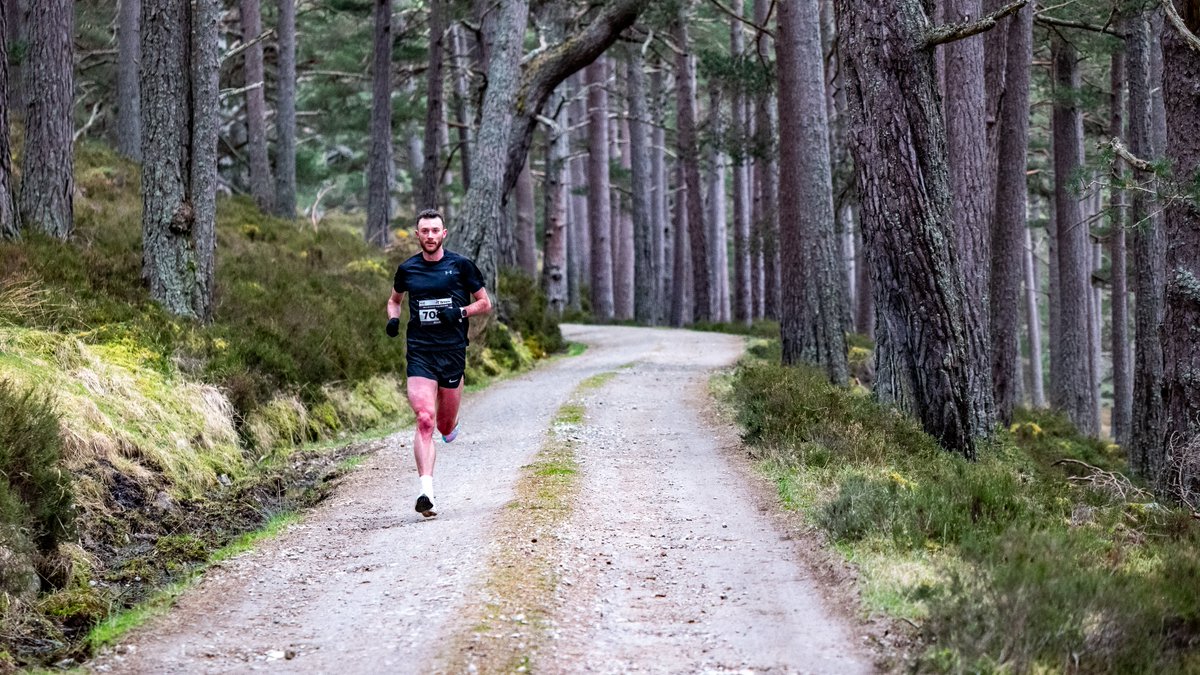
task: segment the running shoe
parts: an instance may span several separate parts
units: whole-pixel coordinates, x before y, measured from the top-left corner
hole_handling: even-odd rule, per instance
[[[416,499],[415,510],[427,518],[437,515],[435,509],[432,498],[423,493]]]
[[[444,443],[450,443],[454,441],[457,436],[459,430],[459,426],[457,423],[453,430],[448,434],[443,435],[442,439]]]

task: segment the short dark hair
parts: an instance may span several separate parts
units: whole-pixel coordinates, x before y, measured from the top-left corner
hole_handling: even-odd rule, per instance
[[[440,212],[436,209],[429,208],[422,211],[418,214],[417,222],[419,223],[421,220],[437,218],[442,221],[443,226],[445,225],[444,218]]]

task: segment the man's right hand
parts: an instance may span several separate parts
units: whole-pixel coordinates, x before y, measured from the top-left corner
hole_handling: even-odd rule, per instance
[[[386,332],[388,336],[394,338],[398,336],[400,323],[400,318],[391,318],[388,322],[386,328]]]

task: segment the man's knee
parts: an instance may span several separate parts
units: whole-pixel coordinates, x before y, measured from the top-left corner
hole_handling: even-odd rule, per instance
[[[435,421],[433,413],[427,410],[417,411],[417,425],[418,431],[422,434],[432,434],[435,425]]]

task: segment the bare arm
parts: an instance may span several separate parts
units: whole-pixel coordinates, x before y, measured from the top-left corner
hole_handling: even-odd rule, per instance
[[[396,318],[400,318],[402,312],[404,297],[404,293],[397,293],[394,289],[387,303],[387,312],[389,319]]]
[[[464,308],[465,312],[464,315],[468,317],[485,314],[490,312],[492,308],[492,304],[485,288],[481,288],[472,294],[473,302]]]

